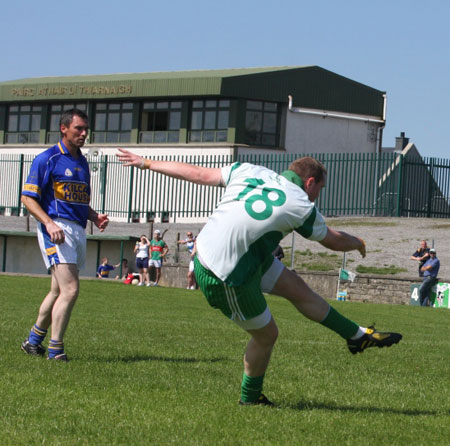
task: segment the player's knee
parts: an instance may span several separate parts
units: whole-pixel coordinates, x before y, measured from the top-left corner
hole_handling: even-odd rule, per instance
[[[278,336],[279,333],[277,325],[273,321],[267,325],[265,331],[264,336],[261,340],[261,342],[265,344],[266,346],[271,347],[276,343]]]

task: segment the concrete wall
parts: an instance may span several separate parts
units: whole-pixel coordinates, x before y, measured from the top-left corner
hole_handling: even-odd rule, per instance
[[[29,274],[45,274],[46,271],[36,236],[8,236],[6,244],[6,259],[5,272]],[[86,267],[80,271],[81,276],[95,277],[97,269],[98,241],[94,240],[87,240]],[[120,257],[120,241],[102,241],[100,247],[99,257],[108,257],[110,264],[115,264],[119,263]],[[135,242],[131,241],[124,242],[124,258],[127,258],[133,270],[135,261],[135,256],[133,250]],[[5,240],[4,236],[0,236],[0,254],[4,253],[3,252]],[[115,277],[116,271],[110,272],[110,277]]]
[[[421,280],[417,277],[399,277],[362,274],[356,276],[355,282],[341,282],[340,287],[340,291],[347,290],[347,300],[357,302],[385,303],[390,304],[409,305],[410,297],[410,286],[413,284],[420,284]],[[326,298],[336,299],[338,273],[322,273],[300,272],[301,276],[311,288]],[[450,282],[450,278],[439,277],[440,282]]]
[[[409,305],[410,297],[410,285],[421,283],[417,277],[401,277],[365,275],[358,275],[353,283],[347,282],[341,283],[340,290],[346,290],[348,294],[347,300],[357,302],[364,302]],[[28,274],[45,274],[46,272],[38,246],[36,237],[16,237],[8,236],[6,272]],[[324,298],[336,299],[338,273],[299,272],[301,276],[309,286]],[[161,285],[169,287],[186,288],[189,258],[186,252],[180,251],[179,255],[180,263],[165,264],[162,269]],[[83,277],[95,277],[97,256],[97,241],[89,240],[87,246],[87,257],[86,268],[79,273]],[[119,241],[103,241],[101,247],[101,256],[108,256],[111,263],[118,263],[120,248]],[[133,250],[134,242],[125,242],[124,256],[129,260],[130,267],[134,268],[134,258]],[[0,252],[3,252],[3,237],[0,237]],[[441,282],[450,282],[450,278],[439,277]],[[112,279],[117,275],[114,271],[109,274]]]
[[[405,305],[409,305],[410,299],[410,284],[419,284],[420,280],[416,277],[400,277],[364,275],[358,275],[354,283],[341,283],[340,290],[347,290],[348,295],[347,300],[354,302],[364,302]],[[338,273],[325,273],[299,272],[301,276],[309,286],[323,297],[329,299],[336,299]],[[162,274],[161,285],[186,288],[187,265],[165,265],[162,270]],[[440,282],[450,282],[450,279],[440,278]]]
[[[285,140],[286,152],[291,153],[376,153],[377,145],[377,124],[339,118],[319,116],[288,112],[286,119],[286,131]]]

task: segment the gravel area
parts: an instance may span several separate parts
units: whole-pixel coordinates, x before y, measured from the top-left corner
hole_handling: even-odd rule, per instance
[[[367,247],[367,256],[363,259],[358,252],[347,253],[347,257],[350,261],[347,265],[348,270],[355,271],[357,265],[381,267],[395,266],[405,268],[408,272],[397,274],[399,276],[418,277],[418,265],[416,261],[410,260],[411,255],[419,246],[421,240],[426,240],[429,247],[434,246],[441,264],[439,278],[450,280],[450,221],[445,219],[405,218],[359,217],[326,218],[327,225],[334,229],[346,232],[364,239]],[[295,235],[295,250],[304,250],[308,247],[313,253],[320,252],[331,252],[318,243],[305,240],[301,236]],[[291,234],[280,243],[284,247],[291,246],[292,242]]]

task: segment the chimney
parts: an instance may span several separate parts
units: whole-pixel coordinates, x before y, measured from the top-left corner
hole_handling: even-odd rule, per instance
[[[409,142],[409,138],[406,138],[405,136],[405,132],[401,132],[400,135],[400,137],[396,137],[395,140],[396,140],[395,147],[395,151],[399,151],[401,152],[406,146]]]

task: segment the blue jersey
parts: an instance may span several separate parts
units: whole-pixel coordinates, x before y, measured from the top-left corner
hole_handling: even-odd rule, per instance
[[[104,264],[100,265],[97,271],[97,274],[103,278],[108,278],[109,276],[109,272],[115,269],[115,267],[109,264],[103,265]]]
[[[40,154],[34,159],[27,179],[23,189],[22,194],[36,199],[42,208],[52,219],[61,218],[76,222],[85,228],[89,212],[90,194],[90,178],[89,167],[86,159],[79,151],[79,157],[74,159],[61,140],[59,143]]]

